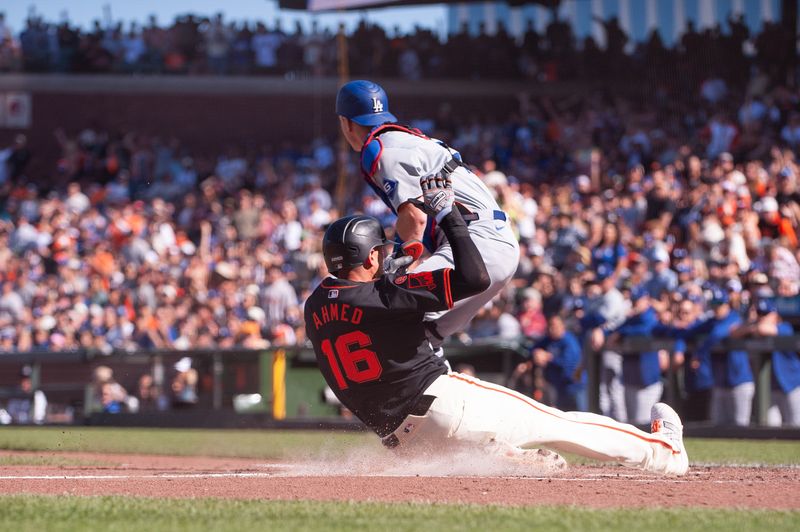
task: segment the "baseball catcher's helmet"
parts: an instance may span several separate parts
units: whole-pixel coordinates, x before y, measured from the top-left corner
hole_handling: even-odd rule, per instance
[[[355,215],[342,218],[332,223],[327,229],[323,238],[323,254],[328,270],[333,273],[342,269],[361,265],[367,258],[371,250],[378,246],[392,243],[386,239],[383,228],[379,221],[372,217],[361,215]]]
[[[389,122],[397,122],[396,118],[389,110],[388,98],[383,88],[374,82],[363,80],[355,80],[344,85],[338,90],[336,105],[336,113],[347,118],[360,125],[367,126],[376,126]]]

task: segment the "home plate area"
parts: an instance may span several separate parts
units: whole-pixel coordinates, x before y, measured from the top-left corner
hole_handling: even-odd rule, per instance
[[[796,467],[769,467],[693,466],[685,477],[659,477],[616,466],[571,466],[565,470],[519,475],[499,474],[464,475],[455,470],[447,475],[430,470],[437,464],[406,461],[380,466],[368,461],[300,460],[296,462],[265,463],[258,460],[216,458],[82,453],[37,453],[3,452],[0,456],[14,458],[23,463],[40,461],[74,462],[79,465],[9,465],[0,469],[0,494],[113,495],[192,498],[207,497],[276,500],[319,500],[460,503],[516,505],[576,505],[596,507],[663,507],[678,506],[789,509],[800,507],[800,478]]]

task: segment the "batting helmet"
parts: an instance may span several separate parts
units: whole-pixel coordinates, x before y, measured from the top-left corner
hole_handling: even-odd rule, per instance
[[[376,218],[362,215],[343,217],[332,223],[327,229],[323,238],[323,255],[329,272],[336,272],[342,269],[362,265],[374,247],[391,244],[386,238],[382,225]]]
[[[374,82],[363,80],[355,80],[344,85],[338,90],[336,105],[336,113],[360,125],[367,126],[377,126],[389,122],[397,122],[396,116],[389,112],[388,97],[383,88]]]

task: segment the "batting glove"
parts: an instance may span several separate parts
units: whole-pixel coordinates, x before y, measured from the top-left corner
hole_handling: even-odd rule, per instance
[[[404,255],[396,255],[396,254],[387,257],[384,261],[383,266],[384,272],[387,274],[402,274],[409,265],[414,261],[413,257]]]
[[[408,200],[413,204],[427,214],[434,217],[437,223],[440,223],[443,218],[452,211],[454,200],[454,192],[452,186],[452,181],[449,175],[443,177],[440,173],[430,176],[421,178],[420,184],[423,194],[423,201],[415,199]]]

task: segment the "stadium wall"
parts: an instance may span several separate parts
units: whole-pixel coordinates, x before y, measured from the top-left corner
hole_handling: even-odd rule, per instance
[[[310,142],[317,137],[335,135],[338,126],[334,116],[335,95],[339,84],[337,79],[301,79],[289,80],[277,77],[220,77],[206,76],[184,77],[156,76],[134,77],[99,75],[41,75],[7,74],[0,77],[0,94],[27,94],[31,101],[31,120],[28,128],[0,127],[0,145],[8,145],[16,134],[25,133],[41,167],[32,167],[31,172],[48,172],[61,152],[53,132],[60,127],[72,134],[89,127],[179,138],[194,149],[219,151],[228,144],[279,144],[283,142]],[[519,94],[524,93],[539,95],[584,94],[597,88],[587,83],[536,84],[531,82],[431,81],[378,80],[392,96],[391,109],[405,121],[435,117],[444,102],[461,115],[504,119],[519,108]],[[631,91],[630,86],[613,89]]]
[[[58,155],[59,148],[53,133],[56,128],[65,128],[69,134],[90,126],[126,132],[133,131],[166,137],[175,136],[199,150],[213,149],[217,151],[226,144],[300,142],[310,142],[316,137],[335,134],[337,126],[333,111],[338,84],[337,80],[286,80],[279,78],[149,77],[33,75],[5,75],[0,78],[0,94],[30,94],[32,108],[30,128],[0,128],[0,145],[7,145],[17,133],[25,133],[38,154],[49,160]],[[411,83],[386,81],[385,85],[393,96],[392,105],[397,114],[410,119],[434,115],[442,101],[447,100],[461,113],[504,116],[517,108],[516,91],[525,88],[524,84],[479,84],[466,92],[454,82]]]

